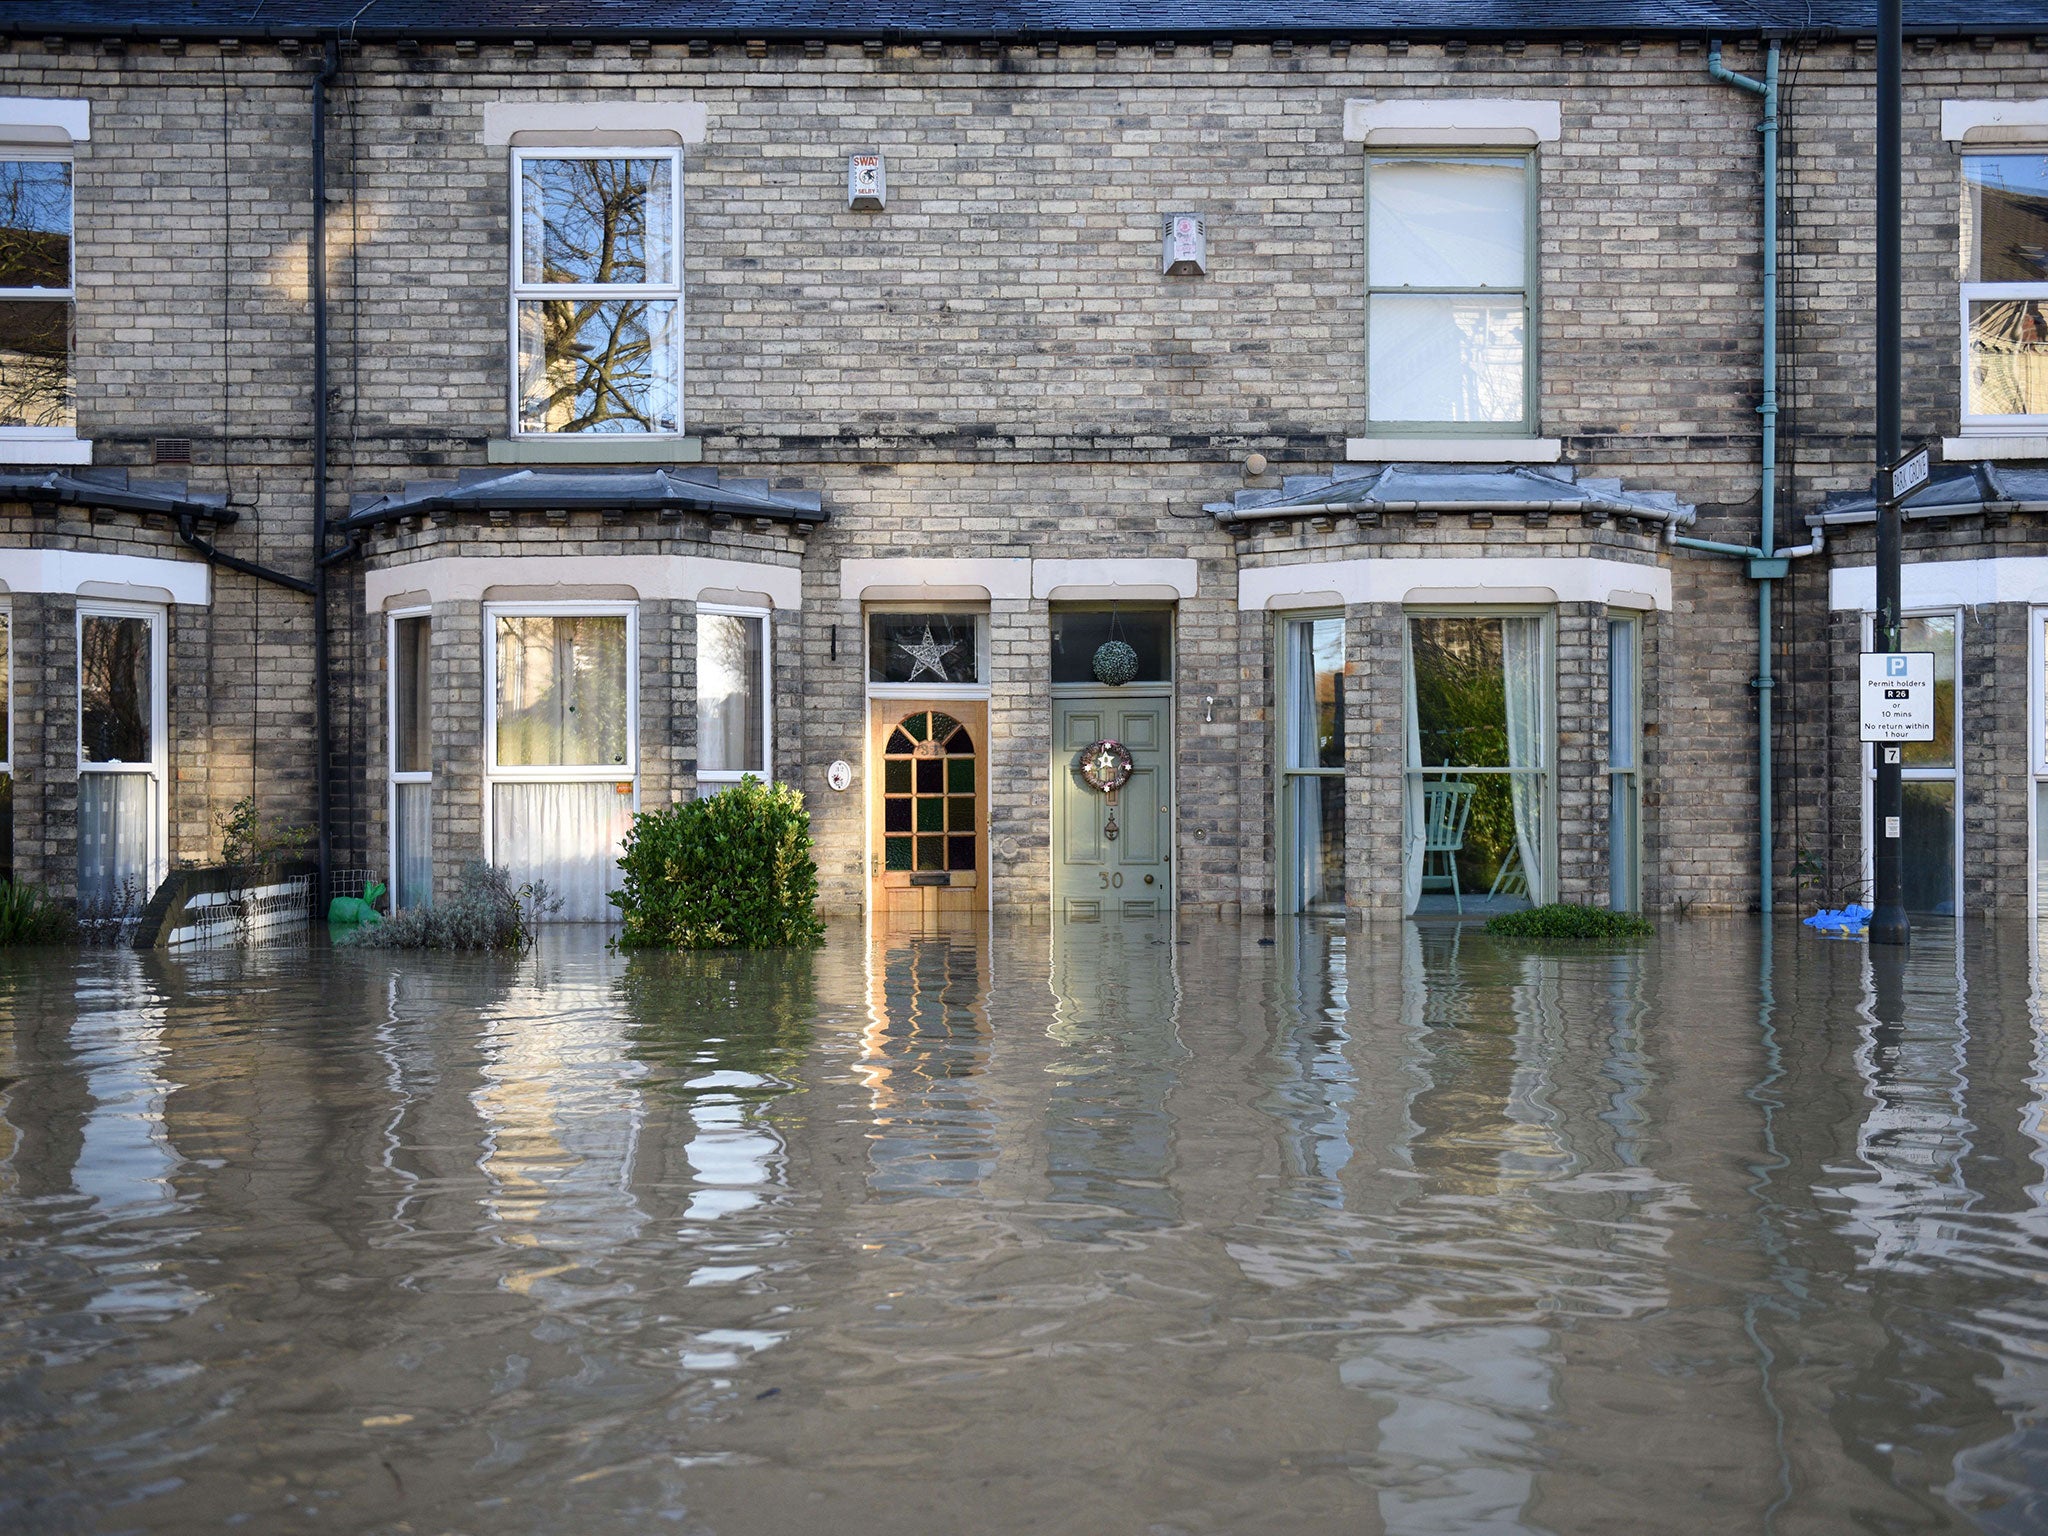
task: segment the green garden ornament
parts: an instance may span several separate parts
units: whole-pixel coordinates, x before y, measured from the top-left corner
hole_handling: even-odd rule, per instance
[[[1138,673],[1138,657],[1135,649],[1123,640],[1112,639],[1099,646],[1093,655],[1092,668],[1097,679],[1105,685],[1119,686],[1132,680]]]

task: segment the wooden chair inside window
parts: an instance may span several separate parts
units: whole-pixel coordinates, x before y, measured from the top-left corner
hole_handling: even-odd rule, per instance
[[[1424,784],[1424,856],[1421,889],[1428,892],[1434,882],[1438,888],[1449,887],[1458,913],[1462,915],[1462,891],[1455,857],[1462,850],[1475,786],[1464,780],[1441,780]]]

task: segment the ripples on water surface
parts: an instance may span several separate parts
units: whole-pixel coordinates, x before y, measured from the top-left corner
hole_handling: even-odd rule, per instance
[[[1204,924],[1041,927],[867,939],[847,928],[815,957],[612,957],[597,935],[557,932],[524,961],[281,950],[174,963],[116,954],[0,958],[0,1530],[711,1533],[1804,1531],[2048,1530],[2047,1066],[2022,930],[1920,934],[1901,975],[1872,977],[1863,947],[1696,920],[1637,950],[1537,956],[1471,932]]]

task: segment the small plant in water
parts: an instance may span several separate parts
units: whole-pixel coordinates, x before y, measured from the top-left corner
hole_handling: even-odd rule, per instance
[[[535,925],[562,906],[541,880],[514,886],[508,870],[479,860],[467,863],[460,872],[456,889],[445,901],[404,909],[385,921],[350,931],[337,937],[338,944],[365,947],[522,952],[533,943]]]
[[[75,936],[76,922],[69,909],[49,899],[33,885],[11,881],[0,881],[0,945],[11,946],[32,945],[67,941]]]
[[[1640,914],[1575,904],[1557,903],[1489,916],[1484,925],[1489,932],[1502,936],[1546,940],[1586,940],[1641,937],[1654,933],[1654,925]]]
[[[222,865],[239,868],[266,868],[302,852],[312,837],[312,830],[306,826],[286,824],[260,814],[253,795],[245,795],[215,818],[221,841]]]
[[[764,785],[750,776],[726,791],[635,815],[619,864],[624,873],[623,889],[610,894],[625,922],[615,943],[619,948],[752,949],[810,948],[821,942],[825,928],[816,914],[817,868],[811,854],[810,821],[800,793],[787,784]]]

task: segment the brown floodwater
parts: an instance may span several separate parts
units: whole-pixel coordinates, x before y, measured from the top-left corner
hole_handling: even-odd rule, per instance
[[[1137,922],[866,935],[847,924],[816,955],[617,957],[590,931],[556,930],[522,960],[272,948],[175,960],[106,952],[0,955],[0,1531],[17,1532],[722,1533],[1892,1532],[2048,1530],[2048,1050],[2024,927],[1921,932],[1903,959],[1756,922],[1691,920],[1639,946],[1545,954],[1457,928]]]

